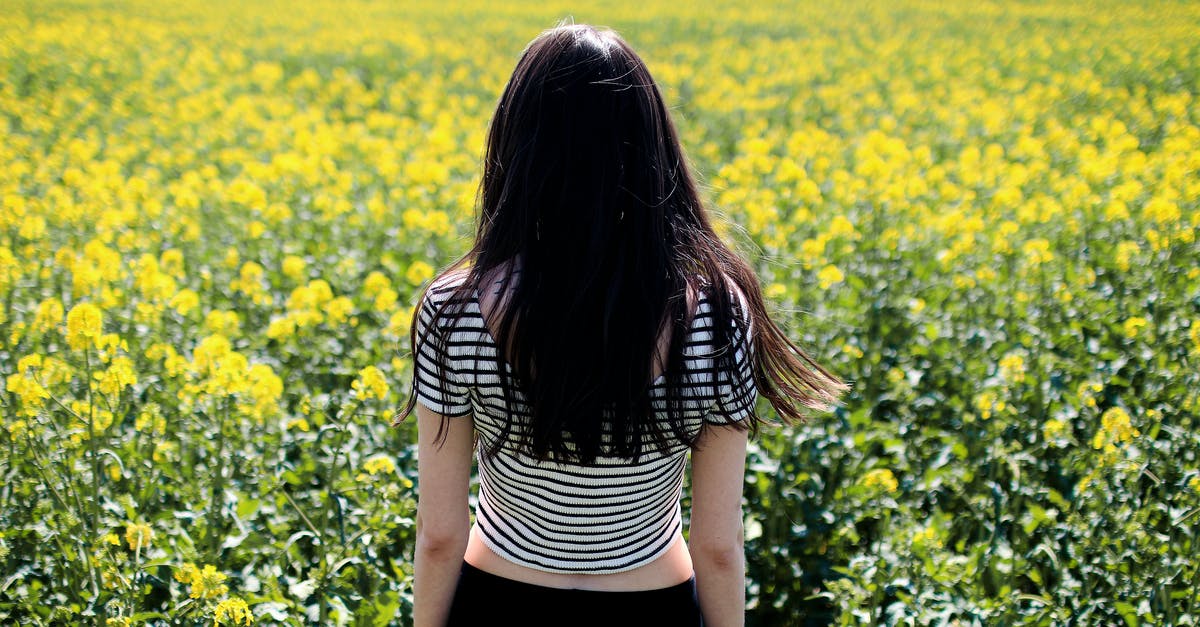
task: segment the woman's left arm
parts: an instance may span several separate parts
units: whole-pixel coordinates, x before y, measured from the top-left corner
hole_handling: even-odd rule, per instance
[[[448,418],[446,440],[439,446],[434,442],[442,416],[418,402],[416,409],[418,421],[418,477],[417,534],[414,569],[414,627],[443,627],[446,623],[467,545],[470,525],[468,499],[470,474],[473,451],[473,422],[470,416]]]

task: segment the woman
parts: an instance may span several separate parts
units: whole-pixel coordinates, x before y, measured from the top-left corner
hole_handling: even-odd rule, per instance
[[[411,335],[415,363],[412,395],[395,422],[417,410],[419,494],[414,584],[415,620],[417,627],[492,623],[522,625],[742,625],[745,605],[741,502],[747,435],[759,426],[754,399],[761,393],[785,420],[802,419],[801,407],[827,410],[848,387],[795,346],[768,317],[752,269],[719,240],[701,203],[667,108],[643,61],[614,31],[568,24],[545,31],[528,45],[499,101],[487,140],[476,240],[472,250],[432,282],[417,304]],[[692,463],[689,539],[683,542],[680,494],[688,454]],[[472,456],[477,454],[480,488],[473,526],[467,509]]]

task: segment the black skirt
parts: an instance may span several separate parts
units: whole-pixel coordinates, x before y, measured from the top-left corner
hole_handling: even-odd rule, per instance
[[[512,580],[483,571],[464,561],[449,614],[448,627],[495,625],[518,625],[524,627],[589,627],[601,625],[619,627],[702,627],[703,623],[699,606],[694,575],[688,581],[667,588],[639,591],[598,591],[549,587]]]

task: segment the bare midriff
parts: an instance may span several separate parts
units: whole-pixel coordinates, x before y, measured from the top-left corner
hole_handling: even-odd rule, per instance
[[[693,566],[687,546],[680,532],[676,531],[676,536],[670,548],[651,562],[627,571],[601,574],[584,574],[549,572],[528,567],[511,561],[491,550],[478,535],[478,527],[472,526],[465,555],[465,561],[478,569],[504,578],[547,587],[604,591],[627,591],[650,590],[671,587],[687,581],[693,575]]]

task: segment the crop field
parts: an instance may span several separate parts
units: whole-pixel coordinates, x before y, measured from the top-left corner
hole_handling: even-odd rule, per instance
[[[0,0],[0,623],[18,625],[409,625],[415,509],[415,424],[388,425],[409,390],[408,331],[415,297],[434,274],[469,247],[486,124],[524,44],[562,19],[614,28],[638,50],[659,82],[722,234],[755,266],[777,319],[814,358],[854,385],[843,407],[795,427],[766,427],[751,444],[746,487],[748,625],[1200,625],[1200,4],[1185,2],[613,2],[150,2]]]

